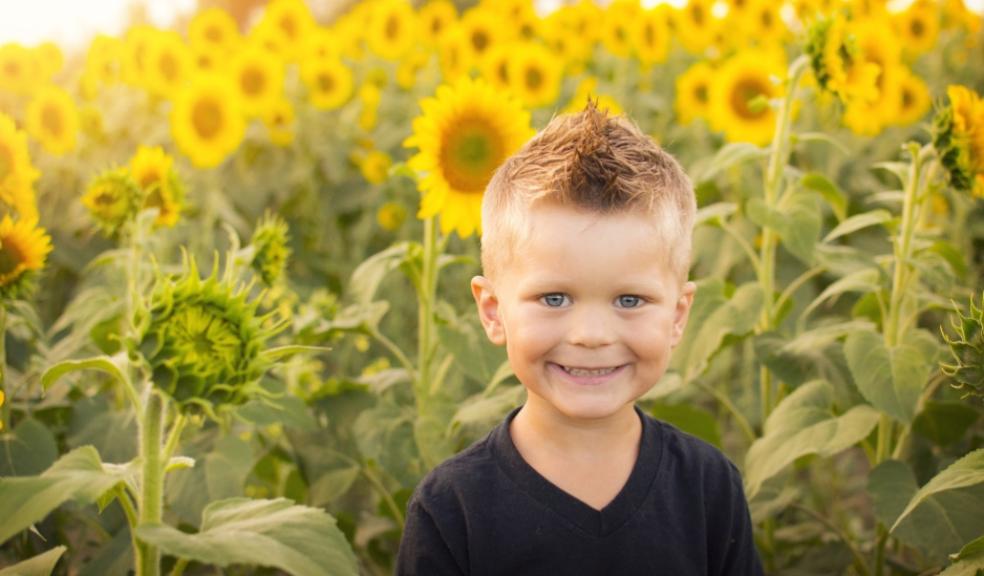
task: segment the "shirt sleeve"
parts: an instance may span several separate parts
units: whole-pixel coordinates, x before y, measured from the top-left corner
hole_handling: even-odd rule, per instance
[[[434,519],[417,499],[412,499],[408,508],[404,531],[399,548],[396,571],[396,576],[465,576],[466,572],[459,566],[447,542],[442,536]]]
[[[725,496],[722,500],[716,519],[719,527],[717,534],[717,542],[708,544],[717,548],[716,561],[711,564],[710,574],[734,576],[763,576],[763,570],[754,541],[753,530],[747,502],[742,485],[739,472],[730,465],[730,473]]]

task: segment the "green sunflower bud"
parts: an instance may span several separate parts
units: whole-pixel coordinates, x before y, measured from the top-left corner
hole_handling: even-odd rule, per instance
[[[984,396],[984,298],[982,298],[982,305],[978,308],[972,296],[969,306],[969,310],[966,316],[960,306],[955,306],[957,317],[951,319],[951,326],[956,334],[952,337],[940,328],[944,339],[948,345],[954,360],[953,363],[941,363],[941,370],[952,379],[954,387],[965,392],[965,396]]]
[[[127,169],[121,168],[102,173],[92,180],[81,200],[102,231],[108,236],[112,236],[118,233],[125,223],[133,219],[139,211],[143,200],[143,193]]]
[[[268,340],[286,326],[283,322],[274,322],[271,314],[263,315],[258,314],[259,298],[249,299],[250,286],[236,286],[229,278],[220,278],[216,266],[208,278],[201,280],[194,260],[186,258],[185,265],[186,274],[176,277],[160,276],[148,308],[139,314],[137,320],[137,335],[129,344],[131,355],[142,358],[149,367],[154,386],[173,399],[183,410],[200,409],[212,414],[214,408],[241,404],[253,395],[262,391],[257,382],[272,364],[265,352]]]
[[[287,224],[281,217],[267,213],[256,227],[251,242],[254,249],[254,255],[250,265],[260,277],[265,285],[272,286],[282,277],[290,254],[288,228]]]

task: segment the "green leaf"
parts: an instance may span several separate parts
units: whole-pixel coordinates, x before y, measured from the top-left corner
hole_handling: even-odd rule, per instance
[[[864,268],[851,273],[830,284],[827,288],[808,305],[801,314],[801,318],[805,318],[814,310],[828,300],[848,292],[854,292],[869,293],[880,289],[880,272],[873,268]]]
[[[0,525],[0,543],[44,518],[49,513],[67,500],[73,499],[82,503],[94,502],[118,483],[123,481],[122,472],[113,472],[104,468],[95,449],[88,445],[65,454],[40,476],[0,478],[0,518],[5,519]]]
[[[768,149],[748,143],[739,142],[727,144],[719,149],[713,157],[697,164],[691,169],[690,174],[694,183],[699,184],[713,178],[719,173],[732,167],[750,160],[765,158],[768,154]]]
[[[736,204],[732,202],[718,202],[713,204],[699,209],[696,214],[694,227],[704,224],[711,225],[716,225],[723,221],[727,220],[731,216],[736,213],[738,208]]]
[[[358,575],[356,558],[344,536],[336,526],[335,520],[323,510],[295,504],[288,499],[256,500],[244,498],[234,498],[211,503],[204,509],[200,533],[188,534],[163,524],[140,525],[135,532],[141,540],[160,548],[165,554],[222,567],[232,564],[258,565],[276,568],[297,576]]]
[[[656,403],[650,409],[650,413],[656,418],[672,425],[717,447],[721,447],[721,437],[717,421],[714,415],[706,410],[689,404]]]
[[[984,534],[964,546],[958,553],[951,555],[951,559],[955,561],[966,560],[980,556],[984,557]]]
[[[780,237],[785,248],[798,259],[807,264],[813,264],[814,252],[822,224],[822,218],[817,206],[815,194],[809,193],[798,193],[787,197],[778,209],[771,209],[759,198],[751,198],[746,205],[746,212],[750,220],[758,226],[775,230]]]
[[[928,401],[922,411],[918,414],[913,422],[913,430],[938,445],[944,447],[955,443],[961,439],[968,428],[980,419],[980,411],[965,403]]]
[[[908,515],[928,498],[939,493],[964,487],[971,486],[984,482],[984,448],[973,451],[952,464],[934,477],[913,496],[892,526],[892,532]]]
[[[65,546],[57,546],[43,553],[8,567],[0,569],[0,576],[49,576],[60,558],[67,549]]]
[[[330,347],[303,345],[298,345],[287,345],[265,349],[261,353],[265,358],[271,361],[277,361],[299,354],[315,354],[332,351]]]
[[[54,436],[46,426],[34,418],[26,418],[17,425],[10,434],[0,434],[0,476],[26,476],[39,474],[51,465],[58,457],[58,447]]]
[[[221,438],[217,441],[214,448],[204,459],[207,492],[210,500],[233,497],[242,495],[245,481],[254,464],[252,449],[248,443],[236,436],[228,435]]]
[[[127,374],[128,359],[125,353],[121,352],[113,356],[103,356],[80,360],[66,360],[49,367],[41,376],[42,389],[47,390],[61,377],[71,372],[94,369],[108,373],[120,384],[124,387],[124,391],[134,408],[139,411],[141,406],[135,389]]]
[[[235,410],[237,416],[257,426],[269,426],[275,424],[279,424],[300,430],[313,430],[317,425],[313,416],[304,401],[296,396],[287,393],[278,396],[254,398]]]
[[[977,549],[973,553],[961,558],[941,572],[937,576],[979,576],[984,570],[984,551]],[[974,542],[984,541],[984,536],[983,536]],[[963,548],[960,554],[963,557]]]
[[[408,253],[409,243],[401,242],[371,256],[360,264],[353,272],[349,282],[348,291],[355,297],[357,302],[363,304],[368,304],[372,301],[381,282],[389,272],[399,267],[406,258]]]
[[[484,385],[490,382],[499,368],[506,359],[505,349],[494,345],[489,341],[476,316],[472,314],[467,319],[455,318],[447,319],[447,323],[437,323],[438,333],[441,344],[453,355],[455,364],[464,373],[478,382]]]
[[[877,423],[879,416],[878,412],[866,405],[858,405],[839,416],[830,411],[834,389],[824,380],[816,380],[801,386],[783,399],[766,421],[763,436],[753,443],[746,457],[746,482],[748,498],[753,497],[765,481],[779,472],[798,458],[807,455],[832,456],[854,445],[867,436]]]
[[[846,218],[848,203],[848,198],[839,188],[836,184],[820,173],[812,172],[804,175],[800,180],[800,186],[806,189],[819,193],[831,207],[839,222]]]
[[[761,288],[757,283],[751,282],[739,287],[731,298],[727,300],[707,315],[706,320],[699,322],[699,327],[694,338],[687,349],[679,352],[685,352],[683,377],[685,383],[699,376],[706,370],[712,356],[720,350],[726,336],[740,336],[750,333],[759,319],[764,300]]]
[[[934,367],[933,358],[927,357],[926,332],[917,330],[908,333],[904,342],[890,350],[886,345],[882,336],[872,330],[860,330],[847,336],[844,346],[844,351],[852,377],[860,392],[874,407],[900,421],[910,423],[915,415],[916,404],[931,371]]]
[[[794,141],[805,142],[822,142],[832,146],[845,155],[850,154],[850,150],[842,143],[825,132],[803,132],[791,135]]]
[[[318,506],[329,504],[347,492],[359,477],[361,471],[358,466],[350,466],[327,472],[319,476],[310,487],[309,492],[310,503]]]
[[[333,330],[364,332],[377,326],[389,309],[389,303],[385,301],[379,301],[362,304],[355,304],[344,308],[328,323],[328,327]]]
[[[487,429],[502,420],[509,411],[522,403],[525,391],[523,386],[515,385],[496,390],[490,395],[480,394],[465,401],[455,413],[449,428],[449,433],[455,433],[461,428],[482,428]]]
[[[892,214],[886,210],[879,209],[855,215],[842,222],[832,230],[824,237],[823,242],[828,243],[835,239],[852,233],[863,228],[882,224],[889,221],[893,218]]]

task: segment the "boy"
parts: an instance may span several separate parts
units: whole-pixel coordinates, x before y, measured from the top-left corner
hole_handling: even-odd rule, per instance
[[[528,392],[524,406],[511,412],[487,437],[436,468],[421,482],[410,502],[396,569],[399,575],[740,575],[761,573],[740,476],[734,466],[713,447],[643,413],[633,404],[664,375],[672,348],[680,341],[696,289],[687,279],[695,201],[690,182],[676,161],[624,118],[610,118],[590,104],[582,113],[558,117],[497,170],[483,199],[482,276],[474,277],[471,287],[486,334],[494,344],[506,347],[511,367]]]

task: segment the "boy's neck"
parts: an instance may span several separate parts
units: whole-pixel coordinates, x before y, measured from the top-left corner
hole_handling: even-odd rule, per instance
[[[510,434],[523,456],[528,457],[525,451],[533,450],[542,454],[551,453],[578,460],[592,460],[609,456],[628,450],[633,453],[633,460],[637,451],[642,429],[640,420],[632,404],[607,418],[599,419],[577,419],[569,418],[533,394],[529,394],[527,402],[514,418],[510,427]]]

